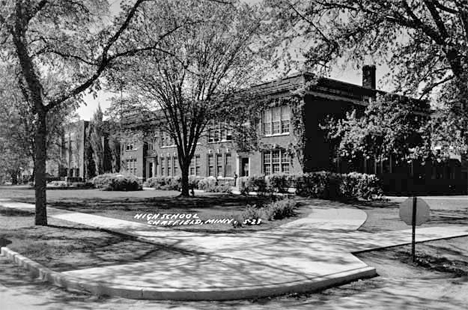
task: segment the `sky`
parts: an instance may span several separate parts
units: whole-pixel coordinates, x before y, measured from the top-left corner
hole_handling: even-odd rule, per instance
[[[97,97],[93,99],[93,95],[87,95],[83,98],[87,105],[82,105],[77,111],[77,113],[81,119],[90,121],[99,104],[104,112],[110,105],[110,97],[117,95],[104,91],[100,91]],[[347,64],[344,69],[340,67],[332,67],[331,73],[329,78],[358,85],[362,84],[362,70]],[[389,68],[385,66],[377,65],[376,72],[377,88],[385,90],[387,89],[383,83],[383,76],[389,72]],[[110,10],[112,15],[120,10],[120,0],[110,0],[111,7]],[[260,0],[243,0],[247,2],[257,2]],[[370,61],[365,64],[372,64]]]

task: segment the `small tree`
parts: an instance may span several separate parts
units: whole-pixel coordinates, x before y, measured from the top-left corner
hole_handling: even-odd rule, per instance
[[[386,160],[392,157],[399,161],[406,161],[418,158],[428,158],[431,154],[431,144],[426,125],[430,119],[429,110],[424,102],[412,100],[404,97],[392,95],[377,95],[376,99],[370,101],[363,112],[354,111],[347,113],[346,118],[339,120],[331,120],[321,128],[328,130],[328,137],[337,144],[337,152],[339,156],[350,159],[360,157],[373,158],[379,161]]]

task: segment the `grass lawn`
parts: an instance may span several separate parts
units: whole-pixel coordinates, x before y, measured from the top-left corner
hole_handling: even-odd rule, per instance
[[[93,189],[83,190],[63,190],[55,189],[47,191],[48,206],[64,210],[80,212],[141,223],[146,224],[146,220],[135,218],[136,214],[197,214],[201,220],[216,219],[233,219],[240,220],[243,212],[248,205],[254,205],[258,206],[271,202],[270,198],[253,197],[215,193],[201,193],[189,198],[177,197],[180,193],[176,191],[155,191],[113,192],[101,191]],[[234,228],[232,224],[212,224],[200,225],[168,226],[167,229],[180,229],[188,231],[200,231],[218,233],[241,233],[245,232],[270,229],[299,218],[309,212],[299,207],[297,211],[297,216],[282,220],[271,221],[263,220],[260,225],[245,225],[239,228]],[[0,187],[0,198],[7,198],[16,201],[34,204],[34,194],[33,189],[13,187]],[[299,201],[299,206],[305,205]]]

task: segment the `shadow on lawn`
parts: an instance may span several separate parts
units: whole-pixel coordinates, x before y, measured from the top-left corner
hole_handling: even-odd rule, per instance
[[[270,201],[269,198],[257,197],[250,197],[227,195],[217,195],[215,196],[200,196],[187,198],[175,197],[133,198],[106,199],[98,198],[77,200],[75,199],[71,200],[63,199],[56,201],[49,201],[48,204],[51,207],[73,211],[91,213],[99,213],[106,210],[121,211],[137,211],[141,213],[149,212],[150,213],[156,210],[162,210],[181,209],[187,211],[191,209],[212,209],[226,211],[233,211],[250,204],[263,204]]]

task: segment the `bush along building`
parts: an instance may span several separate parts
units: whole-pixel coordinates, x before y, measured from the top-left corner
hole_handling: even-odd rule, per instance
[[[467,193],[467,171],[460,158],[453,158],[445,162],[425,161],[398,162],[390,158],[382,162],[372,158],[359,158],[352,161],[342,159],[335,154],[336,145],[327,138],[327,134],[322,125],[328,117],[344,118],[347,112],[354,110],[361,114],[367,105],[380,91],[376,90],[375,66],[363,66],[363,85],[360,86],[326,78],[318,78],[312,74],[306,73],[297,74],[280,80],[259,85],[251,88],[262,94],[264,103],[261,115],[257,115],[258,148],[249,152],[239,150],[234,140],[232,131],[221,122],[213,122],[205,134],[196,151],[190,167],[189,174],[198,178],[213,177],[219,182],[233,184],[239,177],[283,174],[290,175],[319,171],[327,171],[341,173],[357,172],[377,175],[381,180],[386,194],[416,194]],[[122,168],[144,180],[154,177],[165,176],[176,176],[180,174],[176,148],[167,134],[161,132],[145,143],[138,139],[122,142],[121,152]],[[429,115],[429,107],[426,102],[416,101],[422,114]]]

